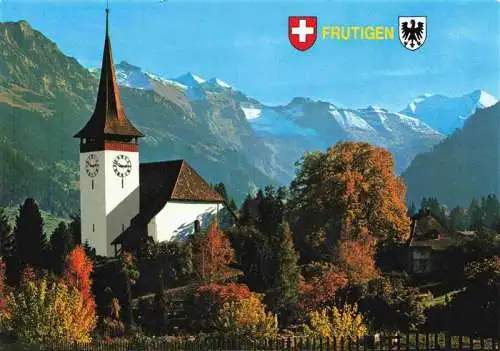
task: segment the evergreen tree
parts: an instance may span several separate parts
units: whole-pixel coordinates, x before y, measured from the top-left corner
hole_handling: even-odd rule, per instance
[[[411,217],[417,214],[416,206],[414,202],[412,202],[409,207],[408,210],[407,214],[410,218]]]
[[[445,207],[439,203],[438,199],[434,197],[429,197],[431,198],[423,198],[422,201],[421,205],[421,209],[425,210],[429,210],[430,213],[441,225],[446,227],[447,225],[446,207]]]
[[[484,223],[484,213],[483,208],[477,199],[473,199],[470,204],[469,207],[468,212],[470,220],[470,229],[479,231],[483,229]]]
[[[463,208],[459,206],[457,206],[451,210],[449,217],[449,228],[451,232],[455,232],[467,229],[469,225],[469,221],[467,211]]]
[[[11,226],[8,222],[8,219],[3,208],[0,208],[0,256],[5,257],[10,257],[12,253],[14,242],[14,237]]]
[[[69,229],[71,233],[73,240],[73,244],[74,246],[70,249],[72,249],[77,245],[81,245],[82,243],[81,230],[81,221],[80,214],[73,214],[71,217],[72,220],[69,225]]]
[[[45,268],[44,263],[44,255],[47,245],[47,241],[43,229],[43,221],[40,212],[36,203],[32,198],[28,198],[19,209],[19,213],[16,219],[16,224],[14,232],[15,238],[16,256],[19,264],[20,272],[27,264],[34,268]]]
[[[87,256],[93,261],[95,261],[97,256],[96,253],[96,249],[91,246],[88,240],[89,239],[86,239],[83,245],[84,250]]]
[[[493,229],[500,215],[500,203],[498,199],[495,194],[489,194],[484,200],[484,205],[483,209],[484,213],[484,225],[489,228]]]
[[[68,227],[64,222],[60,222],[58,226],[54,231],[50,239],[50,257],[47,259],[50,263],[50,267],[53,272],[59,276],[63,274],[65,267],[66,258],[68,254],[74,247],[74,242],[71,231]]]
[[[277,254],[278,258],[277,271],[275,275],[276,279],[274,288],[271,294],[271,304],[280,315],[282,323],[287,323],[290,317],[289,313],[293,308],[294,304],[297,302],[298,294],[297,288],[300,280],[300,273],[298,265],[298,254],[295,249],[290,228],[287,222],[283,222],[279,228],[279,248]]]

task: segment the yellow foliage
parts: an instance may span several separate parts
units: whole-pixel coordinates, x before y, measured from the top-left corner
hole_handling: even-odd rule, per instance
[[[23,286],[21,290],[9,296],[8,303],[11,314],[7,319],[7,327],[23,341],[29,343],[66,342],[91,343],[91,334],[96,324],[95,308],[93,304],[87,304],[79,290],[71,289],[62,282],[49,284],[45,278],[37,282],[29,282]]]
[[[277,319],[274,314],[265,311],[265,306],[259,297],[252,293],[248,298],[233,302],[225,303],[218,313],[216,321],[217,326],[225,335],[256,338],[264,338],[276,336],[278,330]]]
[[[329,337],[335,337],[339,340],[340,338],[353,339],[366,335],[367,331],[362,315],[358,312],[358,308],[356,304],[352,305],[346,304],[340,309],[334,306],[333,308],[328,307],[319,311],[309,313],[309,325],[312,332],[318,336]]]

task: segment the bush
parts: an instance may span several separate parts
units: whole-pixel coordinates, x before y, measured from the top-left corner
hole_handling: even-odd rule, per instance
[[[36,282],[27,282],[21,286],[20,290],[10,295],[8,301],[10,313],[6,321],[8,329],[16,335],[22,342],[31,343],[70,342],[87,343],[91,342],[91,334],[96,324],[95,311],[92,310],[93,306],[86,304],[83,296],[78,290],[69,288],[62,282],[48,284],[47,279],[43,278]]]
[[[200,286],[196,292],[193,307],[193,313],[194,311],[193,319],[196,319],[202,325],[198,326],[204,329],[214,329],[216,322],[216,318],[219,311],[225,303],[238,301],[249,297],[251,293],[248,287],[243,284],[230,283],[226,285],[211,284]]]
[[[312,312],[308,315],[309,319],[309,326],[313,334],[317,336],[337,338],[353,339],[364,336],[367,332],[367,328],[364,323],[362,315],[358,312],[358,308],[356,304],[351,305],[345,304],[342,308],[332,307],[327,307],[319,311]]]
[[[265,307],[260,298],[253,293],[248,298],[238,301],[225,303],[218,313],[216,323],[217,327],[224,335],[242,338],[256,339],[273,337],[277,335],[278,328],[276,315],[265,311]]]

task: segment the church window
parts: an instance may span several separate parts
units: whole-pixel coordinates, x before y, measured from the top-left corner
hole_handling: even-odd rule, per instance
[[[122,231],[126,230],[125,229],[125,224],[122,224]]]
[[[93,191],[94,189],[94,181],[92,178],[91,183],[91,187]]]
[[[95,232],[95,224],[92,224],[92,231]]]

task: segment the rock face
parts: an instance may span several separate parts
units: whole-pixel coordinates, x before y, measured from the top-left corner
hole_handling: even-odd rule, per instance
[[[468,206],[472,198],[477,198],[493,193],[500,196],[500,102],[490,107],[479,110],[466,121],[462,130],[458,130],[439,144],[430,152],[416,156],[407,170],[403,173],[403,177],[408,187],[408,199],[418,204],[423,197],[437,197],[441,202],[453,207],[457,205]]]

